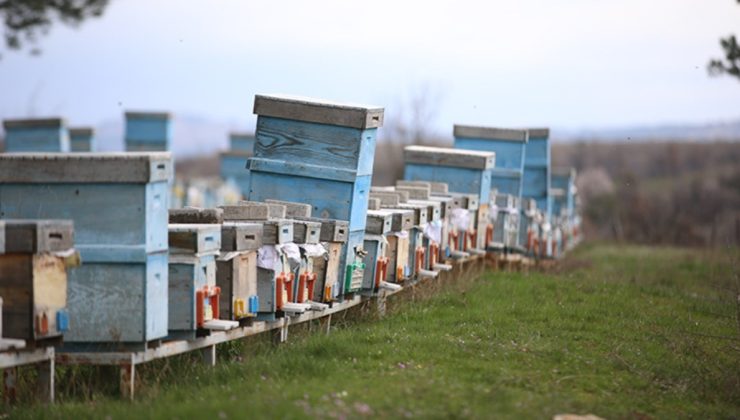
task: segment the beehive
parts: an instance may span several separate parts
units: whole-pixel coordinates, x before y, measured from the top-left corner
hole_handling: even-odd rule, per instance
[[[171,117],[169,113],[159,112],[125,112],[125,145],[126,151],[133,152],[156,151],[166,151],[170,150],[171,136],[172,130],[170,122]]]
[[[167,264],[168,235],[167,230],[169,195],[168,183],[172,175],[172,162],[169,153],[129,153],[123,154],[71,153],[46,155],[32,154],[0,155],[0,218],[63,218],[73,220],[75,225],[75,243],[83,262],[81,266],[70,270],[68,277],[70,325],[75,326],[65,336],[65,344],[96,343],[138,344],[167,336]]]
[[[6,120],[3,123],[5,134],[4,142],[5,144],[5,152],[11,153],[26,152],[70,152],[70,141],[65,122],[62,118],[47,118],[45,119],[28,119]]]
[[[66,220],[30,220],[11,219],[0,222],[0,236],[6,245],[0,252],[0,294],[4,301],[2,321],[3,336],[7,338],[25,340],[28,346],[33,347],[42,340],[60,338],[69,327],[69,320],[67,310],[67,268],[73,255],[73,222]]]
[[[373,292],[377,291],[381,283],[386,281],[389,266],[388,247],[388,241],[385,235],[391,231],[393,217],[393,213],[389,211],[379,210],[368,210],[367,217],[366,232],[363,249],[368,253],[365,259],[366,263],[363,280],[362,289],[367,292]]]
[[[70,148],[70,152],[89,152],[93,151],[94,145],[94,129],[86,127],[69,128]]]
[[[254,156],[247,161],[250,174],[249,199],[259,201],[270,199],[304,202],[313,205],[313,216],[349,221],[348,243],[343,247],[341,267],[345,280],[339,293],[359,291],[363,275],[362,248],[377,129],[383,122],[383,109],[378,107],[348,104],[281,95],[256,95],[253,113],[258,115]]]
[[[216,258],[219,254],[221,246],[221,227],[217,224],[169,224],[169,255],[168,298],[169,302],[168,321],[169,337],[174,338],[194,338],[199,329],[207,329],[209,321],[218,320],[220,315],[220,289],[216,284]]]

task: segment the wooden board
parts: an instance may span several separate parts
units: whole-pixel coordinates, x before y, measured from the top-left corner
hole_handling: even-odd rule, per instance
[[[172,177],[172,159],[170,153],[69,153],[63,154],[25,153],[0,155],[0,183],[31,184],[41,183],[48,184],[93,183],[97,184],[112,183],[131,183],[142,184],[160,181],[169,181]]]
[[[468,150],[446,148],[423,146],[407,146],[404,150],[404,160],[407,164],[412,163],[428,165],[487,170],[492,169],[495,165],[495,154],[490,152],[483,152]]]
[[[264,201],[267,203],[271,203],[285,206],[286,211],[284,217],[291,219],[297,217],[311,217],[312,207],[310,204],[278,200],[268,199]]]
[[[228,260],[217,260],[216,281],[216,285],[221,288],[220,303],[220,319],[237,320],[244,317],[248,317],[257,315],[251,313],[239,315],[235,310],[235,303],[238,299],[244,302],[248,313],[249,305],[248,307],[250,297],[257,296],[257,267],[256,263],[257,255],[257,251],[241,252],[240,254]]]
[[[518,129],[500,128],[479,126],[461,125],[454,125],[453,133],[454,137],[485,139],[523,142],[527,142],[528,138],[528,131],[525,129]]]
[[[219,208],[212,208],[208,209],[202,208],[187,207],[187,208],[169,210],[169,223],[172,224],[176,223],[213,224],[219,224],[223,223],[223,209]]]
[[[96,263],[84,262],[81,266],[70,269],[68,277],[68,306],[70,322],[70,329],[64,336],[65,343],[140,343],[162,338],[167,335],[168,292],[168,257],[167,252],[148,254],[144,262],[130,263],[118,262]]]
[[[381,127],[383,123],[383,108],[377,106],[346,103],[297,96],[277,94],[269,95],[255,95],[253,114],[292,120],[296,120],[356,128],[360,129]]]

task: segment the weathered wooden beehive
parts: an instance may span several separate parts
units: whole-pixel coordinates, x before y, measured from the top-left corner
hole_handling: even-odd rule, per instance
[[[340,272],[341,252],[348,238],[349,226],[347,221],[309,217],[295,216],[295,219],[320,223],[320,230],[319,243],[322,249],[315,246],[304,246],[302,250],[305,256],[310,259],[312,270],[315,275],[314,288],[309,300],[322,303],[331,303],[335,298],[339,283],[343,278]]]
[[[80,253],[83,264],[69,271],[68,279],[69,293],[68,305],[71,329],[65,336],[65,344],[115,343],[120,346],[138,345],[167,336],[168,211],[169,193],[168,183],[172,176],[172,162],[169,153],[71,153],[67,154],[16,154],[0,155],[0,218],[62,218],[74,220],[75,229],[75,247]]]
[[[423,224],[422,239],[422,245],[424,249],[423,258],[421,265],[421,269],[435,272],[438,271],[435,267],[439,261],[440,249],[442,238],[441,202],[437,200],[431,200],[430,195],[431,188],[430,185],[396,185],[395,190],[407,193],[409,197],[408,204],[419,204],[427,206],[427,216],[426,223]]]
[[[28,152],[70,152],[70,143],[69,136],[64,120],[60,118],[47,118],[45,119],[29,119],[7,120],[3,122],[5,133],[4,144],[5,142],[5,152],[9,153]]]
[[[0,222],[0,274],[0,295],[4,300],[2,319],[2,337],[24,340],[30,348],[45,340],[58,339],[70,328],[67,310],[67,267],[74,262],[73,236],[73,222],[68,220],[33,220],[10,219]]]
[[[248,157],[253,156],[255,139],[254,135],[243,133],[231,133],[229,138],[230,142],[230,146],[228,151],[221,153],[220,158],[220,173],[222,178],[235,183],[240,189],[244,197],[248,196],[249,186],[249,172],[246,167]]]
[[[170,148],[172,130],[170,122],[171,117],[169,113],[157,112],[125,112],[125,147],[126,151],[134,152],[155,151],[168,151]]]
[[[366,266],[362,287],[363,291],[370,293],[377,292],[382,283],[386,281],[390,260],[388,256],[388,241],[385,235],[391,231],[393,218],[393,213],[389,211],[379,210],[368,210],[367,215],[367,221],[365,230],[364,249],[367,253],[366,260]]]
[[[485,248],[485,236],[489,223],[488,216],[491,175],[491,170],[495,164],[495,153],[469,150],[419,146],[406,146],[404,153],[405,166],[404,179],[409,180],[447,182],[450,190],[459,193],[475,194],[479,201],[477,211],[472,216],[474,227],[467,235],[470,240],[466,242],[468,250],[483,253]]]
[[[221,248],[221,227],[217,224],[169,224],[169,254],[168,297],[169,301],[168,326],[170,338],[194,338],[199,330],[222,329],[221,323],[215,322],[220,316],[220,289],[216,284],[216,260]]]
[[[397,283],[402,283],[412,275],[412,269],[409,258],[410,248],[410,233],[414,224],[415,214],[414,210],[398,208],[400,203],[401,194],[381,192],[371,192],[371,197],[375,197],[380,203],[382,209],[391,213],[391,230],[385,234],[388,244],[387,248],[388,264],[389,267],[386,274],[388,282]]]
[[[282,95],[256,95],[253,112],[258,115],[256,134],[255,156],[247,161],[250,172],[249,199],[257,200],[273,199],[304,202],[313,205],[313,216],[349,221],[350,234],[343,251],[341,267],[344,277],[339,294],[350,293],[360,290],[364,266],[362,249],[377,130],[383,123],[383,109],[379,107],[347,104]]]
[[[93,128],[85,127],[69,128],[70,150],[72,152],[92,152],[94,148],[94,132]]]

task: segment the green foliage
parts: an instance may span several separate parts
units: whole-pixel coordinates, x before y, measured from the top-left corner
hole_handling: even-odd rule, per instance
[[[36,44],[39,34],[46,34],[55,20],[74,26],[79,24],[88,18],[101,16],[110,0],[0,0],[0,13],[5,29],[4,35],[6,46],[10,49],[21,49],[25,43]],[[38,49],[34,48],[31,53],[39,53]]]
[[[144,372],[139,398],[132,404],[102,393],[88,399],[66,397],[54,407],[23,407],[9,413],[11,418],[190,418],[403,417],[550,418],[557,413],[592,413],[608,418],[687,418],[731,418],[740,415],[740,342],[735,312],[739,253],[705,254],[670,248],[584,246],[563,262],[557,274],[490,273],[473,283],[451,284],[427,301],[396,300],[390,316],[380,321],[358,321],[329,335],[305,334],[276,349],[258,342],[228,349],[229,359],[211,371],[196,364],[193,355],[155,381],[153,372]],[[234,358],[242,350],[243,363]]]

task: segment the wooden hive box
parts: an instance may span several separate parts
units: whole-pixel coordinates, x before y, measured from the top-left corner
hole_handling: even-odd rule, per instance
[[[169,304],[168,319],[169,337],[174,338],[195,338],[197,330],[207,328],[207,322],[220,318],[220,291],[216,285],[216,258],[219,254],[221,246],[221,226],[217,224],[169,224],[169,285],[168,294]]]
[[[68,154],[22,154],[0,155],[0,218],[63,218],[73,220],[75,225],[75,247],[80,253],[83,264],[68,272],[69,299],[68,304],[71,329],[65,336],[65,346],[80,343],[115,343],[122,346],[136,345],[167,336],[167,273],[169,182],[172,174],[172,163],[169,153],[72,153]]]
[[[549,191],[551,187],[550,182],[550,154],[549,129],[543,128],[528,129],[529,136],[529,140],[525,147],[525,158],[523,179],[522,198],[532,198],[536,200],[538,209],[542,211],[548,221],[551,214]]]
[[[248,133],[233,132],[229,134],[229,144],[230,150],[235,151],[240,151],[248,153],[250,155],[252,155],[254,151],[254,147],[256,140],[254,134]]]
[[[92,152],[94,148],[94,129],[89,127],[77,127],[69,129],[70,147],[70,152]]]
[[[125,145],[126,151],[133,152],[158,151],[168,151],[170,147],[172,131],[171,122],[171,114],[163,112],[125,112]]]
[[[257,292],[257,268],[256,261],[258,249],[262,246],[262,237],[263,229],[261,225],[256,223],[228,222],[222,225],[222,243],[221,254],[217,262],[217,275],[216,282],[221,291],[221,302],[220,306],[222,319],[239,320],[256,316],[259,309],[259,298]]]
[[[250,174],[246,167],[247,159],[252,155],[242,150],[230,150],[220,153],[220,175],[223,180],[231,182],[237,186],[241,193],[242,197],[248,197]]]
[[[0,294],[4,301],[1,327],[4,337],[26,341],[28,347],[35,347],[38,341],[60,338],[70,328],[67,310],[67,267],[70,261],[65,256],[69,256],[73,246],[73,222],[68,220],[30,220],[10,219],[4,221],[0,227],[0,236],[6,245],[0,252]]]
[[[409,262],[409,233],[413,227],[414,219],[414,210],[406,209],[400,209],[384,208],[379,211],[380,214],[389,214],[390,218],[390,227],[386,230],[384,221],[382,229],[377,228],[372,232],[377,232],[382,231],[388,243],[386,247],[386,254],[388,261],[385,277],[387,282],[399,283],[403,282],[411,273]],[[366,275],[366,279],[374,278],[374,272],[372,278]],[[371,221],[368,221],[368,226],[372,225]],[[378,221],[375,225],[381,225]]]
[[[48,118],[46,119],[32,119],[4,120],[3,125],[5,132],[5,136],[4,140],[6,153],[31,152],[70,152],[70,141],[65,121],[60,118]]]
[[[499,193],[521,196],[522,186],[522,177],[524,166],[524,151],[529,137],[528,130],[463,125],[454,125],[454,148],[493,152],[496,156],[496,165],[491,171],[491,186],[497,189]]]
[[[348,241],[342,251],[341,264],[346,280],[338,294],[351,293],[360,289],[362,275],[362,249],[377,132],[383,121],[383,109],[379,107],[350,104],[283,95],[256,95],[253,112],[258,115],[256,133],[255,156],[249,159],[248,167],[251,172],[249,199],[260,201],[271,199],[303,202],[312,205],[313,216],[349,221]]]
[[[316,252],[307,253],[310,260],[311,270],[316,276],[314,283],[314,289],[310,300],[317,302],[328,303],[333,301],[336,296],[336,292],[340,287],[339,282],[343,279],[340,274],[339,269],[343,247],[348,238],[348,222],[339,220],[297,216],[296,220],[304,220],[319,223],[321,224],[319,240],[325,251],[325,255],[316,255]]]
[[[363,249],[368,253],[365,258],[366,266],[364,274],[362,287],[363,291],[372,293],[378,290],[381,281],[386,281],[389,264],[389,259],[387,253],[387,248],[388,242],[385,235],[391,231],[393,219],[393,212],[384,210],[369,210],[367,215],[366,232]]]

